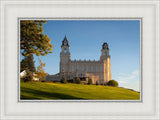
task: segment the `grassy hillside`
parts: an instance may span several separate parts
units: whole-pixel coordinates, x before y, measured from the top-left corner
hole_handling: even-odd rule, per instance
[[[140,93],[123,88],[115,87],[103,86],[97,85],[99,86],[93,85],[89,85],[71,84],[51,83],[46,82],[42,82],[40,88],[40,82],[26,82],[28,83],[21,82],[21,97],[22,101],[23,99],[36,100],[34,99],[52,100],[61,100],[65,99],[72,100],[78,99],[99,100],[139,100],[140,98]],[[40,89],[41,87],[41,91]]]

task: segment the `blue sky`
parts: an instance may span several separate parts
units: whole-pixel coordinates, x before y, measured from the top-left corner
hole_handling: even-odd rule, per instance
[[[61,44],[64,37],[66,35],[70,45],[71,60],[77,59],[85,60],[98,60],[100,59],[102,44],[105,42],[107,42],[109,46],[111,58],[111,70],[112,78],[119,82],[119,87],[133,88],[131,89],[139,90],[139,81],[140,49],[140,20],[50,20],[43,26],[44,34],[48,35],[54,48],[53,49],[52,53],[42,57],[40,56],[41,61],[46,63],[45,71],[50,74],[54,74],[59,72],[59,66],[60,58]],[[38,57],[35,56],[35,62],[36,68],[38,65]]]

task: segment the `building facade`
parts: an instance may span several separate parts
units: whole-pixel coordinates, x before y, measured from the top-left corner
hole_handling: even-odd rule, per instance
[[[87,83],[89,78],[92,79],[92,83],[95,84],[96,84],[96,81],[100,83],[100,84],[104,84],[110,80],[111,80],[111,67],[109,51],[108,45],[107,43],[103,43],[102,47],[101,52],[100,60],[97,61],[93,60],[94,61],[88,60],[71,60],[71,55],[69,49],[70,48],[69,43],[66,37],[66,35],[64,39],[62,42],[60,56],[60,66],[59,73],[54,75],[48,75],[46,78],[46,80],[55,81],[60,81],[63,75],[67,80],[71,80],[75,78],[80,78],[82,82]]]

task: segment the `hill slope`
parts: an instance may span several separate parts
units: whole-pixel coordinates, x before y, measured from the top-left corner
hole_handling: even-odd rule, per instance
[[[72,100],[78,99],[97,100],[139,100],[140,98],[140,93],[123,88],[115,87],[104,86],[98,85],[99,86],[93,85],[89,85],[71,84],[62,84],[58,83],[38,82],[26,82],[28,83],[21,82],[21,89],[20,87],[21,93],[21,100],[27,99],[30,100],[34,100],[38,99],[45,100],[61,100],[65,99]]]

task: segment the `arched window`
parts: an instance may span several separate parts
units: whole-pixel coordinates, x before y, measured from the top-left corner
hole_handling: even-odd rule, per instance
[[[77,64],[76,68],[77,67],[76,69],[78,70],[79,68]]]
[[[100,77],[101,80],[103,78],[101,74]]]
[[[64,72],[65,68],[64,70],[64,65],[62,68],[62,72]]]
[[[88,72],[88,65],[86,65],[86,72]]]
[[[100,70],[102,73],[102,66],[100,66]]]
[[[84,67],[82,65],[81,67],[81,71],[84,71]]]
[[[93,66],[91,66],[91,72],[93,72]]]
[[[96,67],[96,73],[98,70],[97,65]]]
[[[74,72],[74,66],[72,64],[72,72]]]

